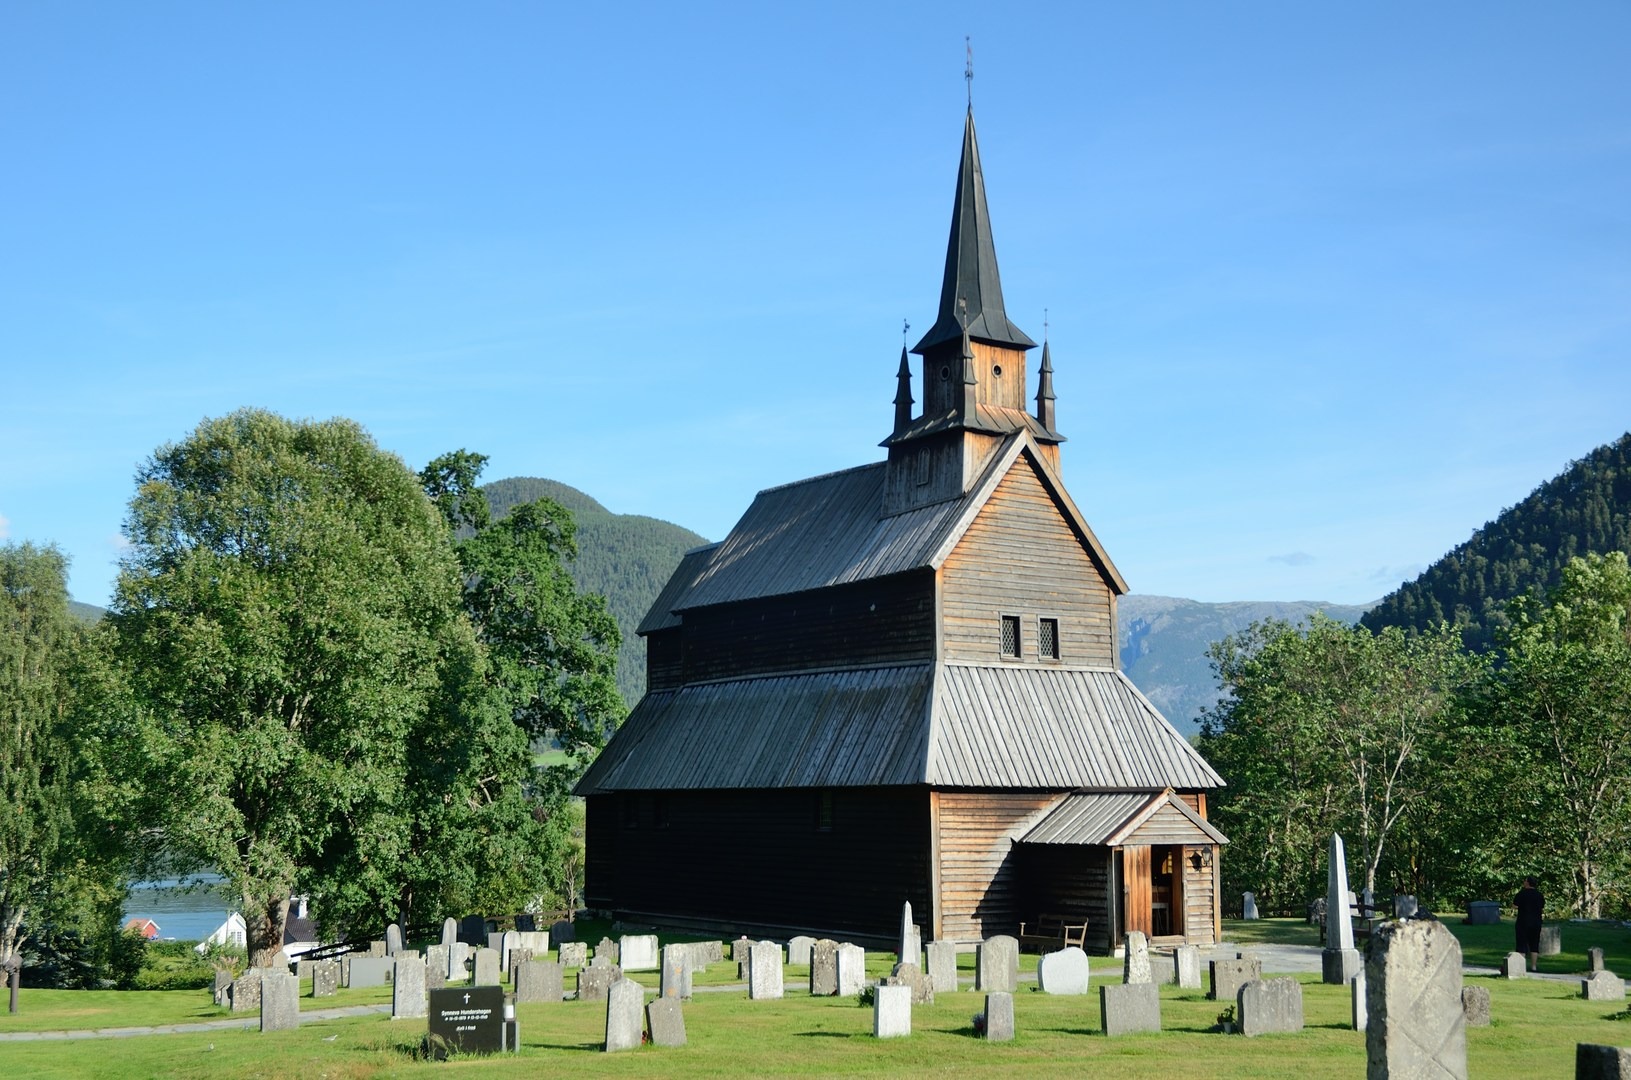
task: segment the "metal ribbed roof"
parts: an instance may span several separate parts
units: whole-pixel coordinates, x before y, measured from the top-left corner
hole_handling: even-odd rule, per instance
[[[1209,843],[1226,844],[1228,839],[1171,792],[1167,791],[1152,796],[1144,792],[1078,793],[1065,797],[1039,822],[1018,840],[1023,843],[1040,844],[1102,845],[1126,842],[1129,834],[1163,807],[1175,807],[1195,828],[1197,837]]]
[[[697,547],[686,552],[681,561],[637,628],[636,633],[642,635],[658,630],[681,626],[682,619],[673,613],[675,606],[690,588],[721,544],[716,543]]]

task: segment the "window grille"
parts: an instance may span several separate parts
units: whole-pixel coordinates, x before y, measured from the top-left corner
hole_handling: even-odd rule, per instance
[[[1000,633],[1001,655],[1008,658],[1020,658],[1020,621],[1018,616],[1001,616],[1001,628]]]
[[[1058,619],[1044,618],[1039,620],[1039,654],[1042,658],[1056,660],[1060,658],[1058,634]]]

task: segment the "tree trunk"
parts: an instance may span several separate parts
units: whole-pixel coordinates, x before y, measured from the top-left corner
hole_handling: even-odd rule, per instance
[[[19,1010],[20,964],[20,957],[13,957],[12,962],[7,965],[9,989],[9,1013],[16,1014]]]
[[[289,907],[289,898],[285,896],[272,899],[245,897],[244,913],[250,967],[273,967],[282,948]]]

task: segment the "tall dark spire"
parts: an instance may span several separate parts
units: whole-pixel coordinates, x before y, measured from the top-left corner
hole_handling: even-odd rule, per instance
[[[911,373],[906,346],[903,343],[897,375],[897,392],[894,399],[895,411],[894,434],[900,435],[910,426],[912,419],[912,407],[914,403],[911,390]]]
[[[1028,349],[1036,344],[1006,317],[988,211],[971,106],[966,118],[962,152],[937,321],[911,351],[921,354],[934,345],[956,340],[963,333],[959,301],[967,301],[967,333],[973,340]]]
[[[1051,431],[1055,429],[1055,394],[1053,388],[1053,369],[1051,363],[1050,347],[1045,334],[1041,361],[1039,383],[1036,402],[1037,406],[1036,417],[1043,427]]]

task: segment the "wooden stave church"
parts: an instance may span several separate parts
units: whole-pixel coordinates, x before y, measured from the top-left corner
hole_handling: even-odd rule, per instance
[[[1221,834],[1207,822],[1207,793],[1223,781],[1118,668],[1115,600],[1128,588],[1061,482],[1050,347],[1042,345],[1035,414],[1026,411],[1027,353],[1036,344],[1005,316],[972,113],[967,114],[937,322],[917,344],[925,408],[914,417],[910,360],[902,349],[887,460],[762,491],[724,541],[689,551],[637,631],[647,640],[648,692],[575,788],[586,801],[586,904],[627,919],[706,929],[886,940],[908,900],[930,940],[974,941],[1055,911],[1088,923],[1087,946],[1109,952],[1136,928],[1165,943],[1218,941]]]

